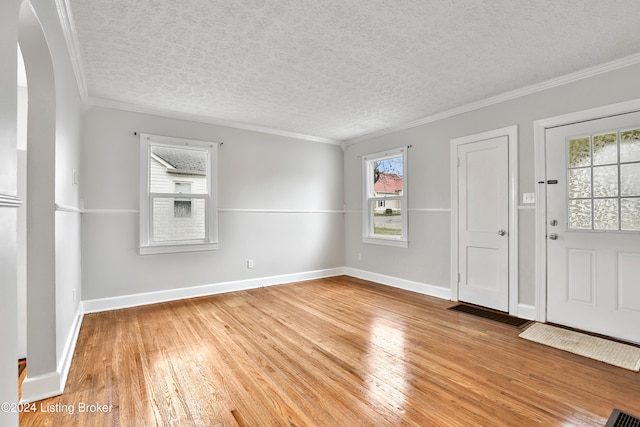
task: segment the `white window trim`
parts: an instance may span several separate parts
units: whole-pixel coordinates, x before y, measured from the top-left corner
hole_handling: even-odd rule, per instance
[[[187,252],[217,250],[219,245],[218,238],[218,218],[217,169],[217,155],[219,143],[145,134],[140,134],[140,220],[139,251],[140,255],[153,254]],[[205,209],[208,213],[205,217],[205,241],[152,242],[151,233],[152,222],[150,204],[150,185],[149,174],[151,150],[152,145],[161,145],[179,147],[194,147],[207,149],[209,156],[209,161],[207,175],[209,179],[207,183],[208,189],[208,195],[194,194],[184,194],[180,196],[187,198],[203,198],[205,202]]]
[[[371,244],[407,248],[408,246],[408,175],[407,171],[408,155],[408,146],[403,146],[398,148],[371,154],[362,157],[362,167],[363,177],[362,181],[363,209],[363,233],[362,242],[366,244]],[[373,197],[373,187],[369,179],[371,173],[370,168],[373,162],[399,156],[402,155],[403,163],[403,196],[387,196]],[[373,216],[371,215],[372,203],[381,200],[400,200],[402,213],[401,217],[402,235],[398,236],[385,236],[375,235],[373,231]]]

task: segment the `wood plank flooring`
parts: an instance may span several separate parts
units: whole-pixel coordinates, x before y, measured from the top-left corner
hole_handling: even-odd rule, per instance
[[[470,426],[603,426],[614,406],[631,413],[640,414],[640,375],[518,338],[519,329],[447,309],[453,303],[345,276],[108,312],[85,315],[64,395],[37,403],[37,413],[21,413],[21,426]],[[106,405],[107,412],[86,412],[88,404]]]

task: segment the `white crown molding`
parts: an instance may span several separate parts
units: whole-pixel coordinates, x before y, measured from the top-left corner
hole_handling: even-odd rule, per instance
[[[175,112],[141,106],[133,104],[93,97],[89,97],[85,101],[88,105],[153,115],[176,119],[184,120],[203,123],[256,132],[310,141],[342,146],[343,141],[286,131],[255,125],[225,120],[194,114]]]
[[[511,91],[476,102],[445,111],[420,119],[349,139],[344,142],[348,146],[395,132],[412,128],[483,108],[522,97],[556,87],[575,82],[609,72],[640,63],[640,54],[634,54],[603,64],[572,73],[550,80]]]
[[[88,97],[88,93],[84,71],[83,63],[80,55],[79,44],[69,0],[55,0],[56,9],[66,43],[81,99],[85,102]]]

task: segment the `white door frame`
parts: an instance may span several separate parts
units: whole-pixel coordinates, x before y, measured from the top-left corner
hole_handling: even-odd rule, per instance
[[[550,128],[568,125],[590,120],[599,119],[633,112],[640,111],[640,98],[615,104],[567,114],[534,121],[535,174],[536,190],[535,223],[535,269],[536,321],[546,322],[547,296],[547,266],[546,261],[547,257],[546,242],[546,213],[547,209],[546,198],[546,130]]]
[[[453,301],[458,301],[458,282],[459,242],[457,217],[459,217],[458,194],[458,146],[466,144],[503,136],[508,136],[509,164],[509,228],[508,232],[509,246],[509,313],[517,316],[518,300],[518,125],[508,127],[452,139],[450,141],[451,203],[451,297]]]

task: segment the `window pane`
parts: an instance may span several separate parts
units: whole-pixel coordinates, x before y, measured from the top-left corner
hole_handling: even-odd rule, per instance
[[[366,200],[363,206],[363,242],[368,243],[407,247],[407,219],[405,211],[406,205],[406,180],[405,173],[406,151],[403,147],[384,153],[373,154],[368,157],[364,157],[363,166]]]
[[[617,142],[616,133],[611,133],[609,134],[593,136],[593,161],[594,165],[617,163]]]
[[[579,169],[573,169],[569,170],[569,198],[584,198],[591,197],[591,168],[581,168]]]
[[[640,161],[640,129],[636,129],[623,132],[620,132],[620,137],[621,141],[620,148],[620,161],[625,162]]]
[[[174,217],[179,218],[190,218],[192,214],[191,206],[192,206],[191,200],[174,200]]]
[[[614,199],[597,199],[593,201],[593,205],[594,229],[599,230],[619,230],[618,215],[618,198]]]
[[[192,199],[159,197],[154,197],[152,205],[152,215],[153,227],[152,234],[154,242],[182,241],[187,240],[205,240],[205,200],[193,198]]]
[[[569,167],[576,167],[591,166],[591,153],[590,140],[589,136],[584,138],[581,138],[569,140]]]
[[[618,170],[617,166],[604,166],[602,167],[593,167],[593,197],[618,197]]]
[[[621,229],[623,230],[640,231],[640,198],[632,198],[628,199],[621,199]]]
[[[621,172],[621,196],[640,196],[640,163],[636,163],[634,164],[624,164],[620,166]]]
[[[181,194],[186,194],[191,193],[192,189],[192,183],[190,182],[176,182],[175,185],[175,192]]]
[[[404,174],[403,167],[403,157],[401,156],[391,158],[373,162],[373,183],[374,195],[375,197],[384,196],[395,196],[402,195],[404,182],[403,181]]]
[[[159,146],[152,146],[150,160],[150,191],[153,193],[171,193],[175,192],[180,193],[207,194],[207,175],[208,153],[203,150],[188,148],[182,148]],[[190,188],[185,192],[187,186],[187,182]]]
[[[592,229],[591,204],[591,199],[587,200],[573,200],[569,201],[569,229]]]
[[[396,237],[402,236],[402,214],[399,207],[401,202],[400,200],[387,200],[385,203],[386,207],[379,207],[373,210],[373,234],[379,236],[398,236]]]

